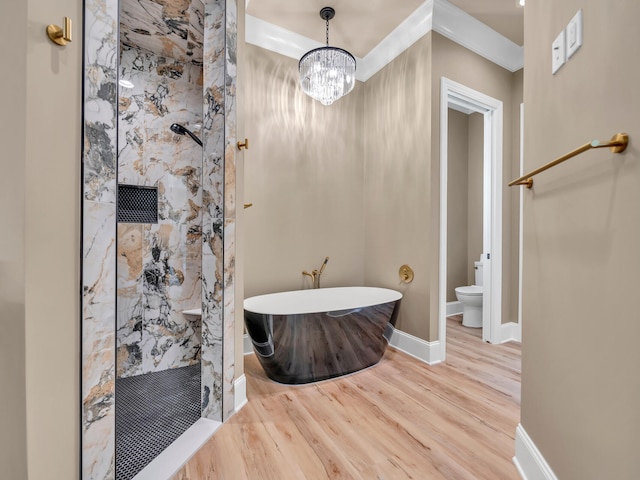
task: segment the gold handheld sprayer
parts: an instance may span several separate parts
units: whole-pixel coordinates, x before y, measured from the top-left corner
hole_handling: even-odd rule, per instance
[[[329,259],[328,255],[324,260],[319,270],[315,269],[310,273],[305,270],[302,274],[311,278],[313,286],[313,288],[320,288],[320,278],[325,269]]]

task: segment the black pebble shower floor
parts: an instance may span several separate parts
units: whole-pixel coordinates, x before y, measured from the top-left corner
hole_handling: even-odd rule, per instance
[[[200,364],[192,366],[118,379],[116,385],[116,480],[130,480],[194,423],[200,418]]]

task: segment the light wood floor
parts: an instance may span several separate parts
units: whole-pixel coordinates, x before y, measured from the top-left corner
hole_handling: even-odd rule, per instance
[[[352,479],[381,480],[412,479],[519,479],[511,460],[514,454],[514,435],[520,412],[520,344],[491,345],[482,342],[478,330],[462,327],[460,316],[448,319],[447,360],[441,365],[429,366],[391,348],[378,365],[352,375],[311,385],[293,387],[274,383],[266,378],[254,355],[245,356],[248,404],[225,424],[175,478],[179,480],[221,479],[226,480]]]

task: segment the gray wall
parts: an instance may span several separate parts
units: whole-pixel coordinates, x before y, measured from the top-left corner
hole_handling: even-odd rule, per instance
[[[513,321],[519,321],[518,314],[519,301],[517,301],[518,295],[518,291],[517,282],[519,277],[520,239],[520,193],[518,189],[514,188],[510,188],[505,194],[503,201],[510,204],[511,208],[510,223],[511,227],[510,232],[510,276],[512,285],[511,290],[511,297],[509,318]],[[524,68],[514,73],[512,84],[511,119],[512,131],[511,160],[510,162],[512,179],[520,176],[520,172],[519,168],[521,152],[521,105],[523,101],[523,88]]]
[[[457,300],[454,288],[471,284],[468,283],[469,217],[468,212],[470,204],[469,199],[469,115],[450,109],[448,115],[448,193],[447,204],[449,212],[447,220],[447,302],[452,302]]]
[[[254,205],[244,212],[246,238],[245,281],[246,296],[305,288],[311,285],[301,272],[319,268],[326,255],[331,257],[322,278],[322,286],[362,285],[363,281],[363,232],[364,228],[363,181],[363,86],[358,81],[353,92],[327,108],[301,92],[297,71],[297,61],[251,45],[246,45],[245,112],[245,132],[251,143],[245,154],[245,199]]]
[[[474,262],[479,260],[483,250],[483,209],[484,117],[479,113],[465,114],[449,108],[448,117],[448,147],[447,230],[447,302],[456,301],[455,287],[475,284],[475,271]]]
[[[20,480],[28,479],[79,478],[79,411],[80,261],[80,177],[82,62],[82,3],[78,0],[61,0],[54,3],[41,0],[23,2],[1,2],[1,18],[10,19],[5,26],[9,40],[3,43],[1,56],[6,65],[10,65],[11,75],[3,75],[0,84],[2,110],[0,136],[3,147],[2,160],[0,219],[2,226],[0,237],[0,365],[0,478]],[[74,19],[74,42],[63,48],[53,45],[43,32],[48,23],[61,23],[63,14]]]
[[[466,274],[468,285],[475,285],[475,275],[474,262],[479,260],[483,250],[483,205],[484,179],[483,175],[484,161],[484,118],[481,114],[475,113],[468,116],[468,187],[467,200],[468,204],[467,213],[467,251]],[[510,257],[506,256],[506,260],[508,263]],[[452,212],[448,212],[450,218]]]
[[[593,150],[537,176],[533,190],[525,190],[524,231],[524,268],[522,387],[521,423],[559,479],[591,480],[607,478],[622,480],[638,479],[640,434],[640,378],[638,374],[640,326],[636,301],[640,260],[640,189],[640,153],[637,148],[640,137],[640,69],[636,61],[640,39],[637,20],[640,15],[640,2],[603,2],[599,0],[538,1],[527,3],[525,19],[525,170],[531,170],[591,140],[608,140],[615,132],[628,132],[631,146],[620,156],[605,150]],[[550,44],[579,9],[583,10],[585,43],[555,76],[550,73]]]
[[[0,339],[0,424],[0,478],[21,480],[26,478],[27,472],[25,338],[25,256],[26,252],[25,243],[26,137],[27,106],[27,36],[28,2],[3,2],[0,6],[1,18],[12,19],[5,27],[5,32],[13,41],[0,43],[0,56],[7,65],[11,65],[11,74],[0,77],[0,103],[3,107],[0,117],[0,140],[2,144],[0,187],[0,223],[2,230],[0,237]]]
[[[366,220],[365,239],[365,285],[380,286],[400,290],[404,295],[397,323],[399,329],[423,339],[428,339],[429,285],[429,251],[433,248],[430,236],[430,207],[432,196],[429,182],[431,163],[429,152],[432,144],[431,111],[434,100],[429,89],[432,81],[432,33],[429,33],[368,80],[365,86],[365,207]],[[415,276],[412,284],[399,284],[398,269],[404,263],[414,268]]]

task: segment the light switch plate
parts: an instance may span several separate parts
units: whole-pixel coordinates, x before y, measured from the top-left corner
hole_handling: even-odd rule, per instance
[[[562,31],[554,41],[552,44],[552,74],[554,74],[565,64],[566,60],[565,37],[565,30]]]
[[[569,23],[566,30],[566,36],[567,60],[581,47],[583,40],[583,25],[582,10],[579,10]]]

